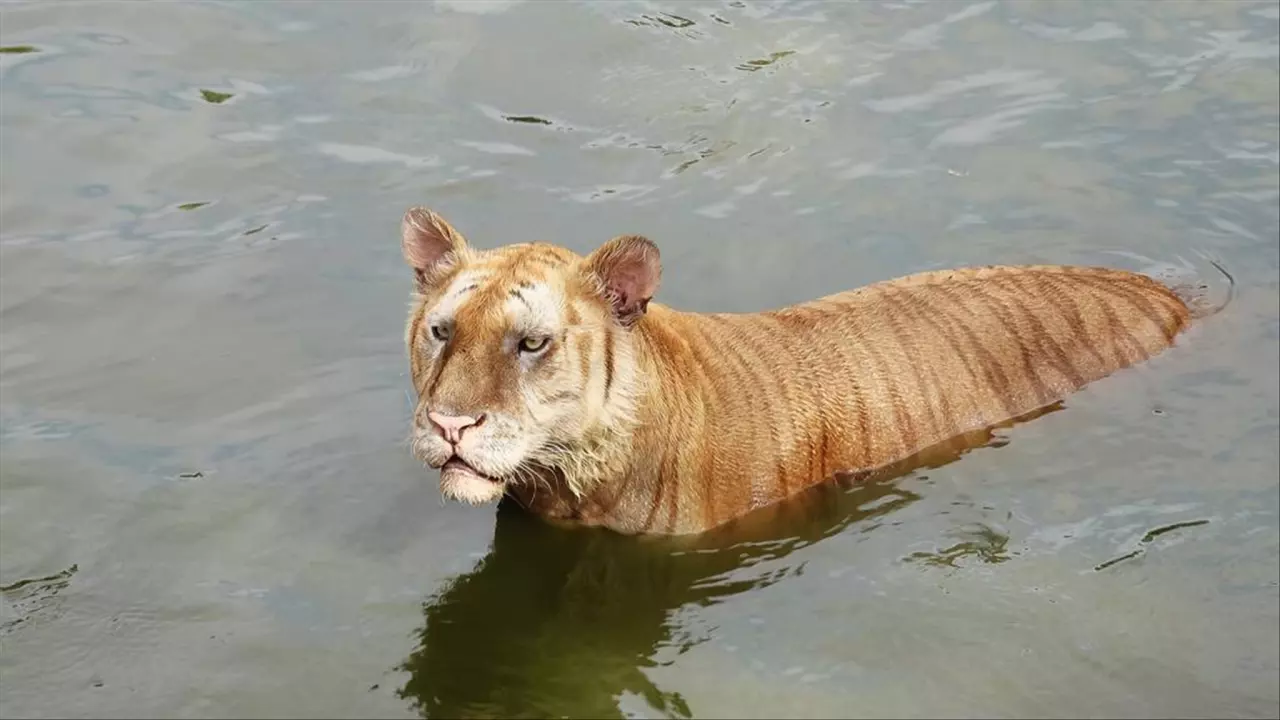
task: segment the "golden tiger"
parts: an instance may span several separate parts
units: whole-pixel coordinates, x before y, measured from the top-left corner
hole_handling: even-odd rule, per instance
[[[417,393],[411,444],[416,457],[439,471],[443,497],[478,505],[509,496],[544,518],[632,533],[691,534],[714,528],[837,476],[882,468],[938,443],[1044,409],[1091,382],[1168,348],[1194,317],[1188,298],[1145,275],[1105,268],[1038,265],[970,268],[919,273],[771,311],[744,314],[684,312],[652,302],[662,274],[659,249],[648,239],[634,235],[616,236],[585,257],[549,243],[528,243],[476,251],[447,221],[426,208],[412,208],[402,220],[402,251],[417,280],[406,336],[412,380]]]

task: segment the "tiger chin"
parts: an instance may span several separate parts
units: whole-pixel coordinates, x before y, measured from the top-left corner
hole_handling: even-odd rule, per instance
[[[405,337],[417,400],[410,439],[414,455],[439,473],[442,496],[468,504],[490,504],[507,495],[543,518],[630,533],[691,534],[715,528],[837,476],[889,466],[933,445],[1049,407],[1087,384],[1167,349],[1206,310],[1192,291],[1172,288],[1146,275],[1107,268],[1042,265],[963,268],[915,274],[760,313],[687,313],[652,301],[661,281],[660,251],[647,237],[619,235],[583,256],[553,244],[534,241],[478,251],[438,213],[411,208],[402,219],[402,251],[416,282]]]

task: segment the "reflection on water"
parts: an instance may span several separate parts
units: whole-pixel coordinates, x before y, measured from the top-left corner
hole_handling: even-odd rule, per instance
[[[606,531],[556,528],[538,520],[505,501],[500,507],[489,554],[473,570],[458,577],[424,604],[425,623],[419,633],[419,646],[401,668],[411,675],[400,692],[426,717],[623,717],[617,699],[625,692],[634,693],[665,716],[692,717],[691,709],[679,692],[662,690],[645,674],[658,650],[673,646],[680,655],[705,639],[685,634],[672,616],[680,607],[712,605],[736,594],[769,586],[801,571],[800,565],[760,570],[761,563],[784,560],[792,552],[855,523],[882,517],[919,499],[918,495],[882,481],[868,483],[847,492],[835,486],[820,487],[803,503],[808,512],[791,537],[776,540],[741,532],[715,533],[697,540],[658,539],[641,541]]]
[[[1000,431],[1062,409],[1057,403],[1008,422],[963,434],[888,466],[814,487],[784,503],[760,509],[712,532],[692,537],[631,537],[603,530],[556,527],[526,513],[509,500],[500,504],[490,551],[474,569],[450,581],[443,590],[425,602],[418,649],[400,667],[411,675],[400,692],[426,717],[623,717],[617,699],[629,691],[666,716],[692,717],[688,703],[678,692],[661,690],[644,673],[660,650],[673,647],[679,656],[707,638],[689,635],[674,618],[675,611],[692,606],[706,607],[748,591],[765,588],[803,571],[803,564],[783,563],[790,554],[860,523],[871,531],[887,516],[922,498],[894,481],[908,473],[939,468],[980,447],[1004,447]],[[1003,562],[1008,537],[984,525],[973,538],[937,553],[918,553],[908,559],[953,566],[960,556],[973,556],[986,563]]]

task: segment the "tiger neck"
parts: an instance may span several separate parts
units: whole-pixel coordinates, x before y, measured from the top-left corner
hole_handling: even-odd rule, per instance
[[[569,521],[590,526],[604,526],[623,532],[642,530],[636,523],[644,520],[648,509],[664,482],[664,478],[685,453],[685,435],[692,421],[681,413],[698,404],[695,398],[675,398],[690,386],[673,382],[680,364],[672,355],[686,352],[668,318],[673,311],[650,305],[650,314],[628,333],[626,370],[615,382],[612,410],[567,460],[544,473],[542,484],[515,487],[510,491],[525,508],[548,519]]]

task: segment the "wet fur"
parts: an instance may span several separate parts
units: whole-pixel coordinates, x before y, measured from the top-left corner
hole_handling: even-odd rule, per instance
[[[644,238],[617,238],[587,258],[548,244],[511,245],[483,253],[461,248],[444,264],[422,274],[405,335],[421,413],[436,403],[468,409],[506,408],[535,440],[508,476],[506,493],[542,517],[633,533],[699,533],[789,497],[835,476],[884,467],[940,442],[1046,408],[1091,382],[1167,349],[1192,320],[1187,297],[1144,275],[1106,268],[1042,266],[968,268],[915,274],[768,312],[737,314],[688,313],[620,294],[610,283],[611,253],[650,252]],[[513,370],[512,357],[494,350],[512,316],[495,310],[512,292],[531,287],[550,288],[557,298],[563,326],[555,371]],[[460,274],[483,268],[485,281],[457,311],[458,346],[435,355],[424,349],[424,319]]]

